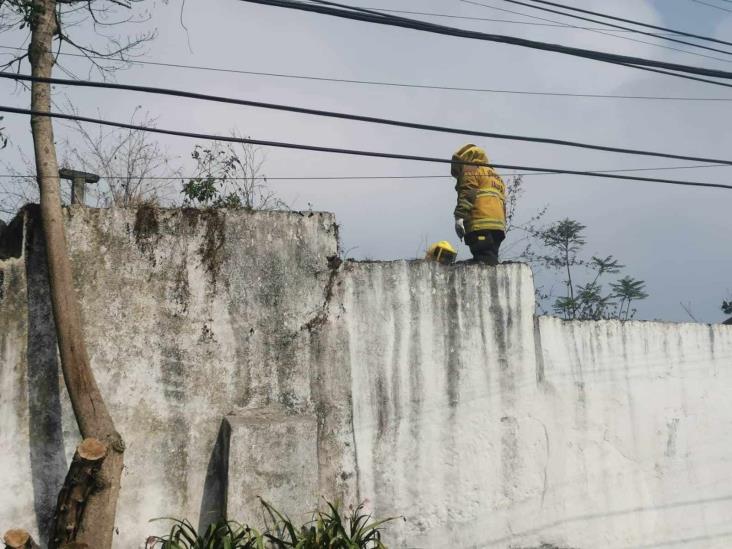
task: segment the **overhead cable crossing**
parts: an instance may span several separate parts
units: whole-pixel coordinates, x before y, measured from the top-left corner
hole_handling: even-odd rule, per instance
[[[217,67],[171,63],[136,59],[129,62],[136,65],[173,68],[208,72],[212,72],[302,80],[375,86],[463,92],[506,94],[537,96],[633,100],[705,102],[731,102],[732,98],[716,97],[651,96],[641,95],[624,95],[536,91],[501,89],[422,84],[403,82],[363,80],[295,74],[254,71],[222,67]],[[56,55],[83,58],[88,57],[102,59],[102,57],[66,52],[61,52]],[[0,45],[2,49],[26,51],[22,48]]]
[[[702,187],[732,190],[732,185],[624,175],[577,170],[561,169],[516,165],[459,161],[455,162],[451,159],[434,157],[330,147],[245,138],[166,129],[67,114],[47,112],[4,106],[0,106],[0,112],[15,114],[47,117],[74,121],[175,136],[214,141],[248,144],[260,146],[365,157],[403,160],[450,165],[456,163],[462,165],[491,167],[496,169],[517,170],[555,174],[575,175],[622,180],[649,182],[685,186]],[[729,165],[730,161],[721,163]]]
[[[672,76],[688,80],[712,84],[720,86],[732,88],[732,84],[720,82],[703,78],[692,76],[685,74],[680,74],[676,72],[659,69],[656,69],[648,67],[642,67],[630,64],[623,64],[626,66],[635,68],[649,72]]]
[[[454,179],[453,175],[433,175],[351,175],[329,176],[262,176],[240,177],[227,177],[226,180],[233,180],[290,181],[346,180],[395,180]],[[625,173],[659,171],[669,171],[723,167],[729,166],[718,164],[702,164],[700,165],[674,166],[604,170],[589,170],[590,172],[599,174],[606,173]],[[182,180],[199,178],[201,175],[180,175],[178,176],[146,176],[141,179],[149,180]],[[508,177],[530,177],[552,175],[561,175],[551,172],[516,172],[508,174]],[[38,175],[24,174],[2,173],[0,178],[7,179],[38,179]],[[129,179],[130,175],[120,174],[112,174],[101,178],[106,179]]]
[[[732,13],[732,9],[725,8],[717,5],[700,0],[692,0],[693,2],[719,10],[724,11],[730,13]]]
[[[717,159],[644,150],[615,147],[564,140],[490,132],[442,126],[330,111],[256,101],[171,89],[114,83],[39,77],[14,73],[0,72],[0,78],[82,87],[122,90],[178,97],[237,105],[332,118],[443,133],[561,146],[623,154],[732,165],[732,160]]]
[[[654,38],[658,38],[672,42],[719,53],[723,53],[727,55],[732,55],[732,52],[698,44],[681,40],[653,32],[649,32],[622,26],[614,23],[608,23],[591,18],[542,7],[515,0],[504,0],[502,1],[521,6],[558,15],[592,23],[597,23],[608,26],[612,29],[619,29],[632,32],[646,36],[651,36]]]
[[[619,32],[628,32],[635,33],[637,29],[631,29],[628,31],[607,28],[601,29],[585,27],[563,23],[554,19],[549,19],[545,18],[505,9],[483,3],[470,0],[461,0],[463,3],[480,7],[515,14],[527,18],[553,23],[568,29],[575,29],[584,30],[597,34],[627,41],[648,45],[659,48],[704,58],[711,59],[728,63],[732,63],[732,59],[728,59],[676,47],[661,44],[629,37],[630,36],[615,34]],[[659,37],[664,36],[659,33]]]
[[[540,6],[530,4],[517,0],[503,0],[509,3],[522,6],[579,20],[602,24],[614,29],[619,29],[657,38],[710,51],[732,55],[731,51],[706,46],[683,40],[661,35],[656,33],[632,29],[628,27],[568,13]]]
[[[606,27],[599,28],[578,26],[560,23],[537,23],[526,21],[519,21],[513,20],[459,15],[430,12],[411,11],[390,9],[378,7],[374,8],[380,12],[434,17],[472,21],[501,23],[521,25],[536,26],[556,28],[571,28],[583,30],[607,30]]]
[[[430,33],[514,45],[536,50],[547,51],[618,65],[640,68],[655,67],[685,73],[721,79],[732,79],[732,72],[721,70],[660,61],[554,44],[504,35],[491,34],[435,24],[402,17],[398,17],[361,8],[355,8],[336,3],[311,0],[318,4],[308,4],[294,0],[239,0],[245,2],[323,14],[348,19],[417,30]],[[719,83],[725,87],[730,84]],[[708,83],[717,84],[714,80]]]
[[[732,42],[722,40],[707,36],[695,34],[683,31],[641,22],[635,20],[618,17],[603,13],[587,10],[561,3],[552,2],[547,0],[527,0],[536,4],[540,4],[549,5],[576,12],[602,17],[608,19],[632,24],[638,26],[667,32],[700,40],[722,44],[732,46]]]

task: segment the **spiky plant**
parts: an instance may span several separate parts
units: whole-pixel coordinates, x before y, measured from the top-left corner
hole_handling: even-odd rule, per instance
[[[173,522],[169,533],[163,537],[153,536],[149,537],[146,544],[147,549],[157,548],[162,549],[264,549],[266,545],[266,539],[261,533],[247,526],[231,521],[222,520],[212,524],[202,533],[197,532],[196,528],[187,520],[169,519],[154,519],[158,520],[169,520]]]
[[[270,505],[262,501],[263,505],[274,525],[267,537],[277,549],[387,549],[382,540],[382,528],[384,524],[395,519],[389,518],[377,521],[372,521],[371,516],[365,512],[363,503],[351,511],[347,517],[342,516],[338,505],[327,502],[327,510],[316,512],[313,521],[297,529],[288,518],[280,513]]]
[[[297,528],[288,517],[263,500],[260,501],[269,520],[261,531],[239,523],[222,520],[210,525],[204,533],[199,533],[189,521],[174,519],[170,532],[162,537],[149,537],[146,547],[150,549],[387,549],[382,540],[383,525],[395,518],[372,521],[371,516],[365,512],[363,503],[351,511],[347,516],[343,516],[338,505],[326,501],[327,509],[315,511],[312,521]]]

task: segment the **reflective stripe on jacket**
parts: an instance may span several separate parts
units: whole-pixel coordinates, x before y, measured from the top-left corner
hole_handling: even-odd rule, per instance
[[[505,231],[505,197],[506,189],[505,184],[497,173],[491,167],[463,165],[454,163],[452,167],[452,174],[456,179],[457,203],[454,213],[455,217],[464,220],[465,228],[468,233],[479,230],[498,230]],[[485,164],[489,162],[487,155],[482,149],[474,145],[466,145],[453,155],[453,161],[472,162]]]

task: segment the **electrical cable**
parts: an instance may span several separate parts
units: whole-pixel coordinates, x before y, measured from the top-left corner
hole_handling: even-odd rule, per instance
[[[732,79],[732,72],[721,70],[666,62],[548,43],[504,35],[491,34],[429,23],[407,18],[392,16],[359,8],[341,9],[329,6],[337,4],[320,0],[311,0],[319,4],[308,4],[294,0],[239,0],[243,2],[317,13],[342,18],[410,29],[437,34],[519,46],[526,48],[563,54],[617,65],[630,66],[657,67],[679,72],[723,79]]]
[[[672,71],[669,71],[647,67],[643,67],[630,64],[625,64],[625,66],[632,67],[641,70],[654,73],[673,76],[683,79],[700,82],[713,84],[725,87],[731,87],[732,89],[732,84],[719,82],[707,79],[692,76],[684,74],[680,74]]]
[[[435,157],[380,152],[292,143],[217,135],[166,129],[67,114],[47,112],[4,106],[0,106],[0,112],[62,119],[154,133],[213,141],[248,144],[266,147],[271,147],[316,152],[376,158],[404,160],[452,165],[457,164],[471,166],[479,166],[510,170],[520,170],[553,174],[578,175],[603,178],[649,182],[686,186],[713,188],[732,190],[732,185],[656,178],[651,178],[576,170],[545,168],[515,165],[459,161]]]
[[[564,4],[552,2],[547,0],[528,0],[535,3],[549,5],[569,10],[588,14],[603,17],[609,19],[632,24],[643,27],[668,32],[679,35],[706,41],[732,46],[732,42],[729,42],[706,36],[691,33],[670,28],[653,25],[598,12],[587,10]]]
[[[615,33],[624,31],[613,29],[595,29],[562,23],[554,19],[548,19],[501,8],[479,2],[468,0],[460,0],[464,3],[488,9],[510,13],[524,17],[537,20],[555,23],[570,29],[579,29],[614,38],[633,42],[648,45],[659,48],[704,58],[728,63],[732,63],[732,59],[727,59],[684,49],[638,39],[627,36],[615,34]],[[628,32],[636,32],[634,28]],[[565,15],[571,17],[570,13]],[[658,37],[663,37],[659,33]]]
[[[732,87],[732,84],[728,84],[720,82],[690,76],[682,74],[628,64],[623,65],[633,67],[637,69],[655,73],[673,76],[684,79],[700,82],[713,84],[719,86],[728,87]],[[497,10],[543,21],[549,21],[558,22],[553,20],[504,9],[471,0],[460,0],[461,2],[490,9]],[[697,53],[664,46],[658,46],[669,50],[681,51],[688,54],[720,60],[719,58]],[[626,37],[619,37],[613,34],[599,31],[591,31],[598,34],[615,37],[646,44],[651,44],[648,42],[636,40]],[[727,59],[723,61],[729,62]]]
[[[597,145],[573,141],[481,131],[418,123],[382,118],[263,102],[246,100],[180,90],[105,82],[38,77],[16,73],[0,72],[0,78],[24,81],[39,82],[72,86],[131,91],[178,97],[237,105],[332,118],[435,132],[505,140],[545,144],[624,154],[732,165],[732,160],[717,159],[652,151]]]
[[[380,175],[376,176],[362,175],[328,176],[282,176],[226,177],[227,180],[251,180],[274,181],[296,181],[341,180],[387,180],[410,179],[414,180],[431,179],[454,179],[453,175],[396,175],[388,176]],[[722,167],[730,167],[722,164],[703,164],[701,165],[674,166],[604,170],[589,170],[593,173],[626,173],[656,171],[668,171]],[[201,176],[197,175],[180,175],[176,176],[146,176],[142,179],[157,180],[179,180],[194,179]],[[552,172],[525,172],[523,173],[510,173],[505,177],[528,177],[552,175],[559,175]],[[0,178],[38,179],[38,175],[5,173],[0,174]],[[102,177],[109,179],[128,179],[129,175],[119,175],[115,174]]]
[[[571,28],[585,30],[606,30],[606,27],[598,28],[578,26],[560,23],[536,23],[525,21],[521,21],[480,17],[428,12],[398,10],[383,8],[374,8],[381,12],[435,17],[473,21],[502,23],[522,25],[537,26],[556,28]]]
[[[732,98],[717,98],[662,96],[624,95],[552,92],[540,92],[521,90],[513,90],[432,85],[397,82],[349,79],[292,74],[251,71],[227,68],[148,61],[137,59],[129,62],[133,64],[162,67],[177,68],[191,70],[271,77],[290,79],[377,86],[465,92],[507,94],[583,98],[634,100],[708,102],[730,102]],[[58,55],[72,57],[87,58],[84,54],[62,52]],[[26,50],[10,46],[0,45],[0,48],[21,51]],[[97,56],[88,56],[93,58]]]
[[[649,36],[706,50],[725,54],[732,55],[730,51],[719,49],[669,37],[650,32],[633,29],[612,23],[608,23],[594,19],[563,12],[544,7],[534,5],[518,0],[502,0],[509,3],[522,6],[579,20],[602,24],[612,28],[634,32],[642,35]]]
[[[693,2],[706,6],[730,13],[732,13],[732,10],[703,1],[699,0],[692,0]]]

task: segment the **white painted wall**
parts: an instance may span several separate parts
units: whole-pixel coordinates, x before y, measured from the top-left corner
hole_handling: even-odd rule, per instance
[[[447,270],[427,265],[400,263],[363,265],[349,277],[346,296],[353,376],[354,418],[360,490],[378,516],[403,515],[408,519],[393,530],[401,547],[540,547],[542,543],[560,547],[613,548],[685,546],[702,548],[732,546],[732,478],[729,473],[732,463],[732,331],[726,326],[636,322],[566,322],[553,318],[532,319],[533,287],[527,267],[509,264],[496,270],[459,267]]]
[[[336,267],[337,236],[333,218],[326,214],[157,212],[153,219],[134,211],[73,209],[66,215],[73,260],[92,363],[128,445],[115,548],[141,547],[146,536],[165,528],[146,521],[161,514],[186,517],[196,524],[200,514],[230,511],[252,513],[251,494],[237,494],[247,485],[282,502],[288,485],[308,496],[288,510],[304,519],[315,491],[351,503],[363,498],[378,516],[405,515],[391,530],[390,547],[416,548],[527,547],[618,548],[684,546],[704,548],[732,546],[732,481],[728,456],[732,448],[732,327],[634,322],[571,323],[533,316],[534,291],[530,270],[523,265],[445,267],[418,261],[348,263]],[[30,232],[27,257],[0,261],[3,276],[0,320],[0,530],[21,526],[42,533],[78,435],[59,374],[45,289],[42,244]],[[301,440],[285,445],[277,433],[301,433]],[[305,452],[313,474],[305,475],[296,455]]]

